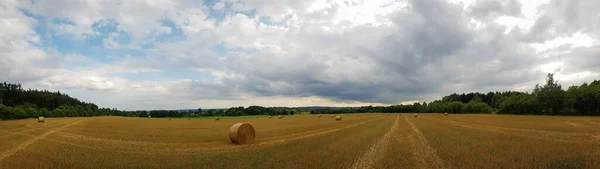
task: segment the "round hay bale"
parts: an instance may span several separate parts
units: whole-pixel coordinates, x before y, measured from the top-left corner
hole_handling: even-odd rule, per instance
[[[45,122],[45,118],[43,117],[38,117],[38,123],[44,123]]]
[[[271,114],[270,116],[269,114],[268,118],[272,118]]]
[[[248,123],[236,123],[230,128],[229,135],[232,142],[232,143],[239,144],[246,144],[253,143],[255,139],[255,130],[253,126]]]
[[[414,117],[418,117],[418,114],[414,114]]]
[[[278,119],[281,119],[285,116],[278,116]]]
[[[335,120],[337,121],[341,121],[342,119],[342,117],[338,115],[339,116],[335,116]]]
[[[218,121],[220,120],[220,117],[216,117],[215,120]]]
[[[335,115],[330,115],[330,118],[333,118],[334,116]]]
[[[316,116],[319,118],[321,118],[321,115]]]
[[[445,116],[448,116],[448,113],[444,113]]]
[[[358,114],[359,117],[363,115],[359,114]]]

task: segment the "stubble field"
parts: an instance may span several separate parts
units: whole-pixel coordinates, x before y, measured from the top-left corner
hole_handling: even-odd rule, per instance
[[[315,115],[300,115],[288,116],[282,119],[262,117],[238,118],[225,118],[218,121],[203,119],[110,117],[66,118],[47,118],[45,123],[37,123],[36,119],[9,121],[0,121],[0,168],[214,168],[495,168],[600,168],[600,117],[566,117],[487,115],[462,115],[424,114],[414,117],[410,114],[364,114],[360,117],[354,114],[346,114],[340,122],[326,116],[319,118]],[[248,122],[256,128],[257,138],[255,143],[247,145],[235,145],[230,142],[228,134],[229,126],[239,122]]]

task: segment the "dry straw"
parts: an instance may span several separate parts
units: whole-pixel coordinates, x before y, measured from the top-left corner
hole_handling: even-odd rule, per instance
[[[341,121],[342,119],[342,117],[338,115],[339,116],[335,116],[336,121]]]
[[[215,120],[218,121],[220,120],[220,117],[216,117]]]
[[[333,118],[334,116],[335,115],[330,115],[330,118]]]
[[[44,123],[45,122],[45,118],[43,117],[38,117],[38,122],[40,123]]]
[[[448,113],[444,113],[445,116],[448,116]]]
[[[272,118],[271,114],[270,116],[269,114],[268,118]]]
[[[414,117],[418,117],[418,114],[414,114]]]
[[[284,117],[282,116],[278,116],[278,119],[282,119]]]
[[[239,144],[246,144],[253,143],[256,135],[254,127],[248,123],[236,123],[230,128],[229,135],[232,142],[232,143]]]
[[[321,115],[316,116],[319,118],[321,118]]]

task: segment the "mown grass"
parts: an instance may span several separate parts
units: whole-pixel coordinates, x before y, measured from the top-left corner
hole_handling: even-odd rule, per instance
[[[454,115],[450,118],[437,114],[423,115],[418,118],[411,119],[420,129],[438,155],[451,168],[600,168],[600,140],[595,140],[592,136],[586,137],[584,136],[600,126],[588,126],[582,129],[557,129],[557,124],[548,122],[567,120],[580,120],[586,117],[558,119],[554,117],[538,116],[534,117],[528,116],[520,117],[530,120],[527,125],[516,116],[508,116]],[[563,132],[569,130],[571,132]]]
[[[365,149],[379,135],[389,129],[390,121],[377,116],[365,117],[349,117],[342,121],[338,121],[310,116],[289,116],[283,119],[226,119],[219,121],[174,121],[136,118],[102,117],[91,119],[77,119],[78,123],[37,142],[1,161],[2,166],[11,166],[11,168],[36,168],[46,166],[54,168],[231,168],[293,168],[343,168]],[[246,121],[255,125],[259,138],[254,145],[237,146],[230,143],[227,133],[232,123]],[[55,129],[67,123],[60,125],[41,127],[35,131],[43,132]],[[33,138],[40,133],[17,135]],[[202,148],[225,148],[221,150],[202,150]],[[9,140],[0,140],[0,143],[5,143]],[[329,132],[325,134],[318,133]]]
[[[400,117],[393,129],[397,115],[373,114],[363,114],[363,116],[343,115],[343,121],[336,121],[325,114],[320,119],[315,115],[295,115],[280,119],[263,116],[244,118],[224,118],[219,121],[211,120],[197,120],[157,118],[105,117],[81,118],[48,118],[45,123],[39,123],[34,119],[10,121],[0,121],[0,155],[28,141],[53,131],[53,133],[0,160],[0,168],[193,168],[349,168],[377,143],[379,147],[372,168],[432,168],[426,163],[436,160],[427,154],[433,152],[447,168],[600,168],[600,117],[566,117],[479,115],[465,115],[419,114],[418,119],[409,114]],[[228,138],[229,126],[239,122],[249,122],[257,129],[257,142],[250,145],[233,145]],[[55,130],[74,122],[78,122],[61,130]],[[392,133],[388,139],[382,139],[387,132]],[[413,124],[419,132],[413,129],[409,123]]]

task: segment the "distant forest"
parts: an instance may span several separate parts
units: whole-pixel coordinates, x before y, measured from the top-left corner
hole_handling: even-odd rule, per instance
[[[377,112],[390,113],[484,113],[530,115],[578,115],[595,116],[600,115],[600,81],[595,80],[591,83],[585,83],[579,86],[571,86],[565,91],[559,83],[554,80],[553,74],[548,74],[544,86],[536,85],[532,93],[511,91],[500,92],[451,94],[433,102],[415,103],[410,105],[370,106],[338,108],[333,107],[305,108],[273,107],[252,106],[246,107],[234,107],[227,109],[192,110],[184,111],[175,110],[127,111],[99,107],[92,103],[82,102],[63,93],[44,90],[24,90],[20,84],[0,83],[0,119],[19,119],[42,116],[47,117],[105,116],[110,115],[116,116],[159,117],[183,117],[216,116],[270,115],[291,115],[303,112],[315,114],[362,113],[373,113]]]
[[[336,109],[328,108],[317,110],[313,110],[312,113],[322,114],[337,113],[368,113],[372,112],[423,113],[459,113],[463,114],[474,113],[490,113],[505,114],[528,115],[577,115],[596,116],[600,115],[600,81],[595,80],[591,83],[584,83],[579,86],[571,86],[565,91],[559,83],[554,80],[553,74],[548,74],[544,86],[536,85],[532,93],[511,91],[500,92],[451,94],[442,98],[441,100],[436,100],[429,103],[415,103],[412,105],[374,106],[355,108]]]

